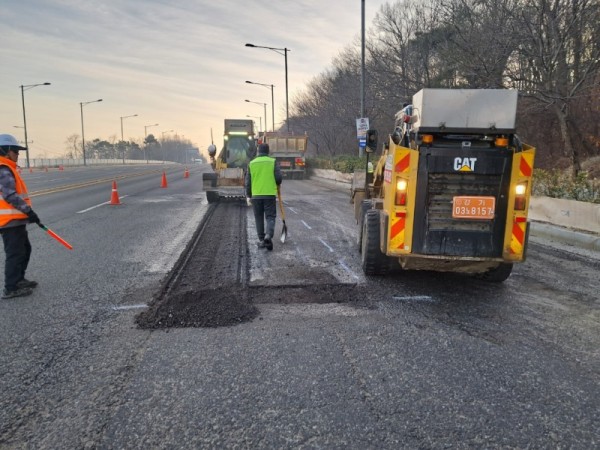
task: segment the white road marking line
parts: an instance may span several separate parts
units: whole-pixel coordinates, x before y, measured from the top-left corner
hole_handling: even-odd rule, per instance
[[[313,229],[303,220],[301,221],[306,228],[311,229]]]
[[[110,204],[110,201],[108,201],[91,207],[80,211],[77,211],[77,213],[84,213],[99,207],[108,204]],[[129,195],[122,195],[124,196],[120,196],[119,199],[122,199],[128,196]]]
[[[291,211],[296,214],[297,214],[297,212],[294,208],[290,207],[286,207],[287,210]],[[285,206],[285,201],[284,204]]]
[[[134,305],[114,306],[111,308],[114,310],[124,310],[137,309],[146,308],[149,306],[145,304],[136,304]]]
[[[430,296],[393,296],[392,298],[396,300],[407,301],[433,301],[434,299]]]
[[[353,277],[358,280],[360,278],[341,260],[339,260],[339,264]]]
[[[319,238],[319,240],[325,247],[329,249],[329,251],[333,253],[334,251],[334,249],[327,244],[322,238]]]

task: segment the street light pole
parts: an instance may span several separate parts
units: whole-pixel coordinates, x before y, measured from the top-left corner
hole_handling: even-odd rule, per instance
[[[268,49],[276,52],[276,53],[284,55],[285,61],[285,80],[286,102],[286,116],[287,132],[290,133],[289,115],[289,111],[288,88],[288,71],[287,52],[292,51],[287,48],[277,48],[262,46],[258,46],[250,43],[246,43],[245,46],[247,47]]]
[[[30,85],[22,85],[20,86],[22,97],[23,122],[26,153],[27,168],[30,168],[30,162],[28,142],[27,132],[26,117],[25,106],[24,95],[24,91],[39,86],[52,85],[48,82],[44,82],[46,83],[42,83]]]
[[[250,81],[246,81],[246,83],[251,84],[260,85],[271,89],[272,103],[272,129],[273,133],[275,131],[274,126],[274,85],[272,84],[268,84],[258,83]],[[267,128],[267,124],[265,122],[265,128]]]
[[[133,115],[126,116],[122,116],[120,117],[121,129],[121,140],[123,147],[123,152],[122,156],[123,160],[123,164],[125,164],[125,149],[123,131],[123,119],[129,118],[132,117],[137,117],[137,113]]]
[[[83,164],[85,167],[86,163],[85,142],[84,133],[84,129],[83,110],[83,106],[87,105],[88,104],[98,102],[103,102],[102,98],[97,100],[86,102],[80,102],[81,117],[82,139],[82,146]]]
[[[263,105],[264,109],[265,123],[265,127],[266,129],[267,118],[266,105],[267,105],[266,103],[262,103],[248,100],[246,98],[245,102],[254,103],[254,104]]]
[[[147,135],[147,128],[152,127],[159,126],[159,124],[158,123],[150,125],[145,125],[144,128],[144,155],[148,165],[149,161],[147,153],[147,148],[146,150],[147,145],[146,141]]]

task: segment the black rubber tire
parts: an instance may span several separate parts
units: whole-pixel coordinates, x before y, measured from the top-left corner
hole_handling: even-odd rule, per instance
[[[358,236],[357,240],[358,248],[359,253],[362,253],[363,226],[365,216],[368,210],[372,209],[372,202],[369,200],[362,200],[360,207],[360,211],[358,221]]]
[[[363,224],[363,234],[361,250],[361,261],[363,272],[367,275],[384,275],[388,273],[390,268],[389,259],[386,255],[381,252],[380,247],[380,214],[379,210],[369,209],[366,213]]]
[[[478,278],[486,281],[495,282],[503,282],[508,279],[512,271],[513,265],[512,263],[501,263],[498,267],[491,269],[484,273],[478,274]]]
[[[214,190],[207,190],[206,193],[207,200],[209,204],[216,203],[218,203],[220,199],[219,192]]]

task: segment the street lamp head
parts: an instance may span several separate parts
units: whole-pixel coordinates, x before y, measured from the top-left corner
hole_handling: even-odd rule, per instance
[[[250,102],[250,100],[246,99],[245,102]]]
[[[246,43],[245,46],[248,47],[255,47],[255,45],[250,43]]]
[[[100,99],[96,100],[96,102],[102,102],[103,100],[104,99]]]
[[[43,83],[43,85],[51,85],[51,83],[50,82],[47,82]]]

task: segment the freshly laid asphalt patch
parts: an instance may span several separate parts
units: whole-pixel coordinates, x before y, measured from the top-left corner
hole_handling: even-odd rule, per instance
[[[140,327],[145,329],[195,327],[215,327],[230,326],[253,320],[258,314],[258,309],[252,305],[240,294],[241,288],[235,289],[226,289],[194,290],[176,293],[172,294],[163,301],[154,303],[137,317],[136,322]]]

